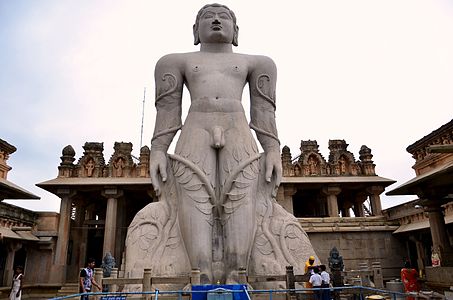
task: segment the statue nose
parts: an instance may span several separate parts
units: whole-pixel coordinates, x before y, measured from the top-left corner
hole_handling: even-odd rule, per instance
[[[211,23],[214,25],[220,25],[221,24],[219,20],[217,18]]]

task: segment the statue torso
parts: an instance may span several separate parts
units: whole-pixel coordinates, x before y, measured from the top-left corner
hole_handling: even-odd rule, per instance
[[[187,85],[191,95],[192,101],[203,98],[228,98],[240,100],[242,95],[243,88],[246,83],[249,70],[249,59],[246,55],[231,53],[218,53],[197,52],[184,54],[183,74]]]

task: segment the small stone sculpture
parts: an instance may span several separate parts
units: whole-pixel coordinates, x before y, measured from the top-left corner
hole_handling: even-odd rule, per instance
[[[343,271],[344,267],[343,259],[336,247],[333,247],[330,252],[330,255],[328,260],[329,262],[329,267],[332,273],[333,277],[333,286],[342,286],[343,284],[343,280],[341,272]]]
[[[112,269],[116,266],[115,259],[111,254],[110,252],[107,252],[103,259],[103,261],[101,265],[101,267],[103,270],[103,277],[110,277]]]

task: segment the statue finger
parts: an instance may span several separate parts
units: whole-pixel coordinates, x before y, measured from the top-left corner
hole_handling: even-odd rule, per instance
[[[167,168],[166,163],[166,162],[159,165],[159,169],[162,179],[163,182],[166,182],[167,178]]]
[[[271,178],[273,169],[273,165],[271,164],[266,164],[266,169],[265,176],[266,182],[270,183],[271,182]]]
[[[276,179],[275,184],[277,188],[280,184],[282,179],[282,173],[280,172],[276,172]]]
[[[160,196],[160,186],[159,184],[157,172],[152,170],[150,173],[151,179],[152,184],[155,192],[157,196]]]
[[[282,169],[281,165],[278,164],[275,168],[276,178],[275,185],[278,187],[280,185],[282,178]]]

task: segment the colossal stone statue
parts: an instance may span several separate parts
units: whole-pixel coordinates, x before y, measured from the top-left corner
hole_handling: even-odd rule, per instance
[[[198,13],[193,30],[196,45],[201,44],[200,51],[180,54],[170,54],[161,58],[155,67],[156,105],[157,113],[154,135],[151,145],[150,166],[151,179],[159,201],[148,205],[136,215],[129,228],[126,243],[126,276],[141,277],[144,268],[151,268],[154,276],[186,274],[192,269],[200,269],[202,284],[219,282],[234,283],[238,281],[238,270],[245,267],[249,274],[284,274],[286,265],[291,265],[302,273],[304,261],[311,255],[315,255],[307,236],[295,218],[275,202],[275,195],[282,176],[280,149],[275,120],[275,108],[276,66],[269,57],[233,53],[232,46],[238,44],[238,28],[235,15],[228,7],[217,4],[205,5]],[[184,83],[190,92],[191,104],[184,126],[181,121],[181,103]],[[243,90],[247,83],[250,90],[250,124],[248,124],[241,102]],[[174,154],[167,154],[168,148],[178,130],[182,130]],[[250,129],[254,130],[265,153],[260,154]]]

